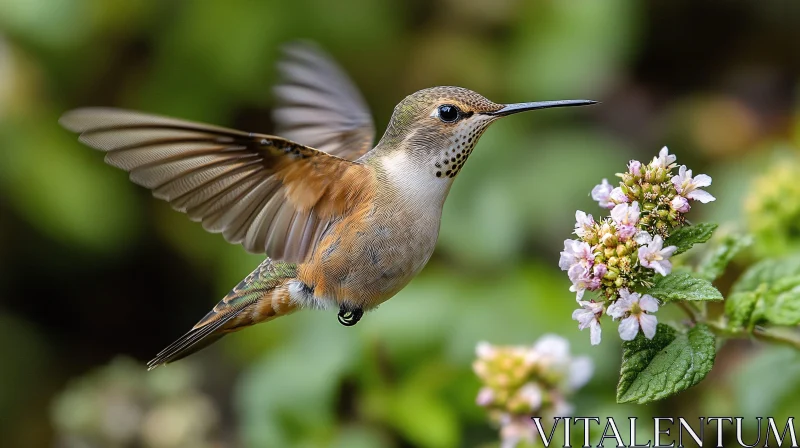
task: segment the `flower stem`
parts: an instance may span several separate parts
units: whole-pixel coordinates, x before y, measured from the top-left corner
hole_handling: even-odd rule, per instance
[[[753,336],[758,339],[792,347],[800,351],[800,339],[793,335],[777,333],[766,328],[756,327],[753,331]]]
[[[714,333],[729,339],[734,338],[739,338],[746,339],[752,337],[759,340],[772,343],[789,346],[794,348],[800,351],[800,339],[793,335],[785,334],[769,329],[761,327],[756,327],[750,332],[746,330],[731,330],[719,322],[710,322],[705,322]]]
[[[688,316],[690,318],[691,322],[696,323],[697,319],[694,310],[686,303],[678,300],[677,304]]]

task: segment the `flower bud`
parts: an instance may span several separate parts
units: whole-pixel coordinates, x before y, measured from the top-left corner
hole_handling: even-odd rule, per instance
[[[612,247],[616,246],[618,241],[617,237],[615,233],[609,233],[604,235],[601,239],[601,243],[606,246],[608,247]]]
[[[627,251],[625,244],[619,244],[616,249],[616,252],[617,256],[622,257],[623,257],[626,255]]]
[[[476,403],[480,406],[487,407],[491,405],[494,401],[495,397],[495,393],[491,388],[487,387],[483,387],[479,392],[476,398]]]
[[[628,172],[632,175],[637,177],[641,176],[641,171],[642,163],[637,160],[631,160],[628,165]]]
[[[677,212],[684,213],[688,212],[690,208],[690,205],[687,199],[682,196],[675,196],[670,203],[671,209]]]
[[[608,269],[606,265],[602,263],[596,263],[593,269],[593,275],[598,278],[603,278],[603,276],[607,273]]]

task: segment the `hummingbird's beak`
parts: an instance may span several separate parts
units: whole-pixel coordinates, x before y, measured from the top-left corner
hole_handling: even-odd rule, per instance
[[[597,101],[589,100],[562,100],[558,101],[547,101],[537,102],[519,103],[506,105],[497,111],[484,113],[487,115],[500,116],[505,116],[521,112],[539,109],[558,107],[564,107],[590,105],[597,103]]]

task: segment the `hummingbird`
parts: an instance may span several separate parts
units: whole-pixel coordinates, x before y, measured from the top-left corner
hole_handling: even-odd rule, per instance
[[[590,99],[498,104],[464,87],[443,86],[423,89],[404,98],[395,108],[382,138],[373,146],[375,128],[365,101],[342,69],[317,47],[306,43],[286,45],[277,67],[281,80],[274,88],[276,104],[273,110],[274,135],[249,132],[115,108],[80,108],[65,113],[58,122],[79,135],[80,142],[105,153],[105,163],[130,172],[130,179],[213,233],[221,233],[228,242],[242,245],[246,251],[268,257],[194,326],[147,364],[150,369],[175,361],[204,348],[229,333],[305,309],[335,309],[341,325],[354,326],[364,314],[398,293],[423,269],[433,252],[438,236],[443,206],[453,183],[484,131],[498,119],[524,111],[595,104]]]

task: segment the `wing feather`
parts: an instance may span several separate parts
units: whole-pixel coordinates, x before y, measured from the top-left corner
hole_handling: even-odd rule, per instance
[[[313,249],[327,223],[338,218],[369,195],[374,176],[368,167],[279,137],[245,132],[176,119],[116,109],[88,108],[67,112],[60,121],[63,126],[81,134],[80,141],[106,153],[105,162],[130,172],[130,180],[152,190],[155,197],[166,201],[211,232],[220,233],[231,243],[241,243],[249,252],[266,253],[275,260],[303,262]]]
[[[277,134],[337,156],[350,160],[355,160],[370,150],[373,144],[375,131],[370,112],[358,90],[340,67],[317,47],[307,43],[295,43],[284,47],[284,58],[277,66],[283,82],[274,87],[276,107],[273,113]]]

